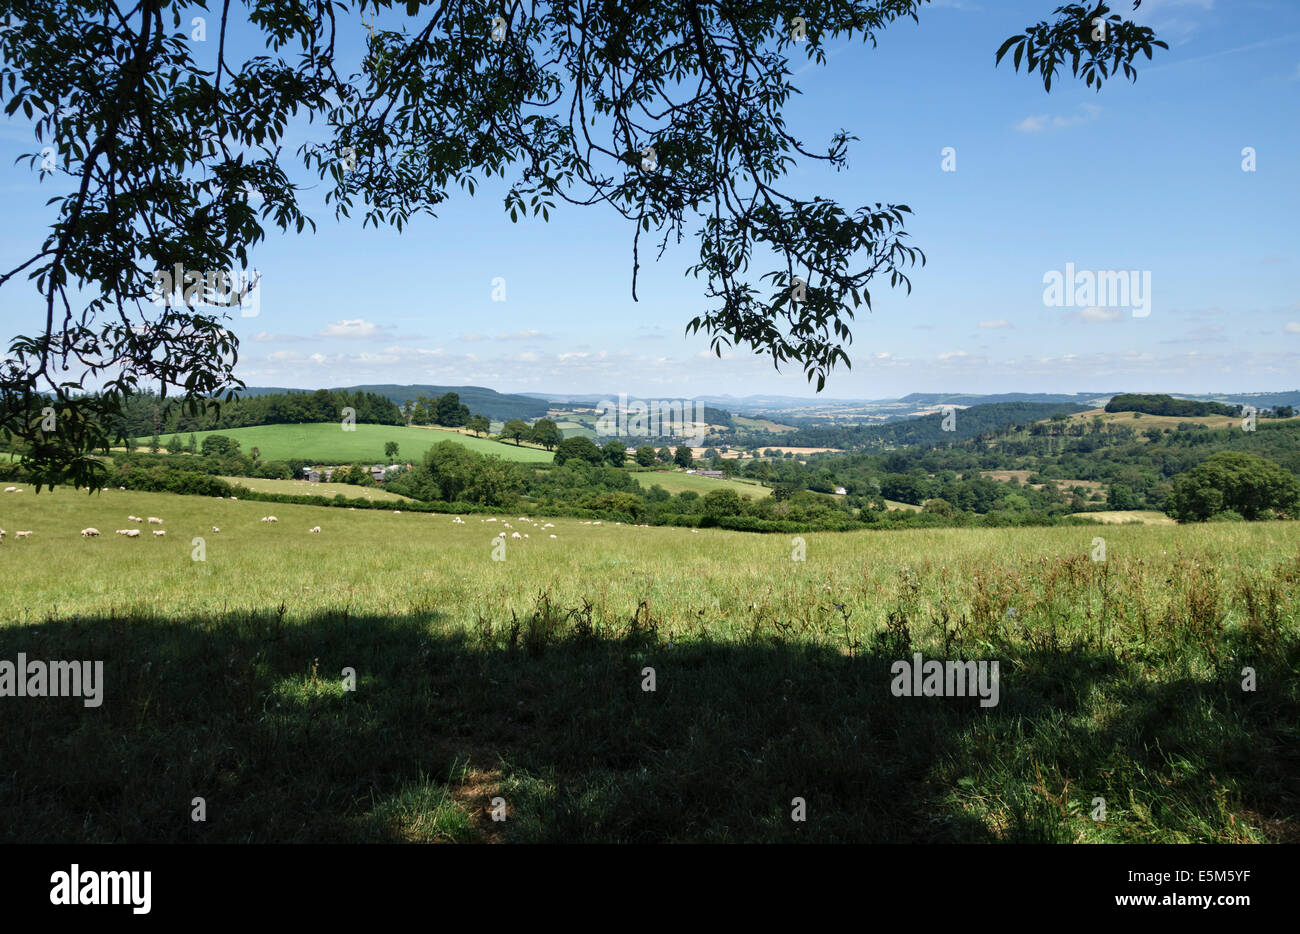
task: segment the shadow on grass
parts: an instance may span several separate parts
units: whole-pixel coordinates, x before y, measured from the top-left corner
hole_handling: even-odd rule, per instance
[[[82,618],[0,628],[0,659],[103,659],[105,684],[103,706],[88,710],[78,698],[0,698],[0,839],[7,842],[616,841],[1062,842],[1081,839],[1171,840],[1294,839],[1297,790],[1295,644],[1259,666],[1259,692],[1243,696],[1234,682],[1150,679],[1140,666],[1088,648],[1004,647],[999,706],[981,709],[976,698],[894,698],[889,664],[911,653],[895,643],[857,652],[775,639],[677,644],[638,622],[606,631],[579,614],[544,614],[511,626],[465,630],[439,613],[358,618],[339,611],[289,623],[273,612],[208,618]],[[1107,824],[1091,818],[1096,796],[1107,801]],[[494,797],[505,801],[504,823],[487,815]],[[791,820],[794,797],[805,800],[806,821]],[[356,669],[356,691],[343,690],[344,668]],[[207,821],[191,820],[197,796],[204,798]],[[654,668],[656,690],[642,690],[646,667]]]

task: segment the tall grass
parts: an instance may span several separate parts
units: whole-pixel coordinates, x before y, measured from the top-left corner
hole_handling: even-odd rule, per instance
[[[547,520],[466,517],[295,506],[109,490],[92,497],[68,492],[1,494],[0,657],[104,658],[107,699],[94,711],[71,699],[1,698],[0,833],[12,840],[617,840],[1276,841],[1297,839],[1300,700],[1300,541],[1295,523],[822,533],[804,535],[806,560],[794,561],[792,537]],[[915,651],[929,658],[1000,660],[1001,703],[988,709],[971,698],[893,697],[889,664]],[[163,516],[167,538],[113,536],[129,514]],[[189,821],[189,800],[208,797],[210,819]],[[789,819],[794,796],[807,801],[808,821]],[[489,819],[494,797],[507,801],[507,821]],[[357,670],[357,691],[342,690],[342,668]],[[493,561],[494,537],[505,530],[505,561]],[[1105,535],[1106,561],[1091,560],[1097,533]],[[656,691],[642,691],[645,668],[654,668]],[[1244,668],[1254,669],[1255,691],[1242,691]]]

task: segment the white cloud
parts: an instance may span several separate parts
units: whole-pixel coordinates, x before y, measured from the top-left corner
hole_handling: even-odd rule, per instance
[[[1284,331],[1287,333],[1291,333],[1300,334],[1300,321],[1290,321],[1284,327]]]
[[[328,338],[361,339],[380,336],[382,328],[374,323],[361,319],[347,319],[329,324],[315,335],[319,337]]]
[[[1110,322],[1120,320],[1122,316],[1122,309],[1092,306],[1082,309],[1077,315],[1080,320],[1087,322]]]
[[[499,334],[497,340],[507,341],[550,340],[549,336],[538,330],[523,330],[507,334]]]
[[[1102,110],[1100,106],[1088,103],[1084,103],[1079,106],[1083,113],[1070,116],[1040,114],[1027,117],[1015,125],[1015,129],[1021,132],[1033,133],[1040,132],[1046,129],[1062,129],[1088,122],[1096,118]]]
[[[1002,329],[1011,327],[1010,322],[1005,319],[983,321],[979,322],[978,327],[985,329]]]

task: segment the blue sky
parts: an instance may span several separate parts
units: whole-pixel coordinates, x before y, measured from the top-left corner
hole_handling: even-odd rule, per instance
[[[853,367],[831,374],[824,396],[879,398],[914,392],[1117,391],[1229,392],[1300,388],[1300,183],[1300,4],[1292,0],[1147,0],[1133,18],[1151,24],[1171,48],[1140,68],[1138,82],[1111,81],[1099,93],[1067,79],[1046,95],[1040,80],[992,63],[1000,41],[1050,14],[1058,0],[946,0],[884,30],[877,48],[842,41],[830,46],[828,63],[801,70],[787,116],[795,133],[816,150],[841,126],[857,135],[846,172],[801,169],[783,187],[791,194],[832,196],[848,208],[879,201],[910,204],[909,231],[929,262],[914,272],[912,294],[875,284],[872,313],[859,314],[850,351]],[[769,360],[740,347],[716,359],[703,335],[684,336],[684,323],[708,307],[701,283],[684,275],[695,256],[693,236],[651,264],[643,247],[638,303],[631,300],[631,227],[608,209],[561,206],[550,218],[512,224],[501,206],[502,188],[489,186],[402,231],[366,229],[307,197],[317,233],[270,236],[252,255],[263,276],[259,315],[231,321],[243,345],[238,373],[247,383],[308,388],[378,382],[489,386],[504,391],[598,392],[670,397],[717,393],[815,395],[797,366],[777,374]],[[30,256],[45,235],[52,187],[12,160],[35,146],[22,124],[0,122],[1,264],[7,269]],[[1149,271],[1151,308],[1145,318],[1116,307],[1045,307],[1043,276],[1070,263],[1077,269]],[[7,286],[0,294],[5,337],[33,330],[40,318],[30,294]],[[365,31],[359,20],[347,40],[360,52]],[[943,171],[943,148],[955,149],[956,171]],[[491,300],[496,277],[505,279],[506,301]],[[1255,150],[1255,172],[1241,170],[1246,146]]]

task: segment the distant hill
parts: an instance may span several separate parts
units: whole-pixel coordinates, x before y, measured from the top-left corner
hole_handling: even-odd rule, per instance
[[[345,389],[350,392],[364,391],[385,396],[400,405],[407,401],[414,401],[418,396],[435,397],[455,391],[472,413],[481,413],[498,422],[512,418],[533,419],[544,417],[549,407],[545,401],[530,395],[500,393],[485,387],[418,385],[375,384],[344,387],[328,387],[334,389]],[[276,393],[305,393],[311,391],[274,387],[247,387],[241,395],[252,396]]]
[[[1088,410],[1090,406],[1073,403],[1001,402],[976,405],[958,409],[953,402],[951,430],[944,431],[944,423],[948,416],[941,412],[872,425],[842,425],[819,427],[802,427],[795,433],[786,436],[781,444],[838,448],[848,450],[948,443],[1017,425],[1025,425],[1057,415],[1069,415]]]
[[[1049,404],[1084,404],[1090,407],[1105,404],[1115,393],[1010,393],[982,395],[978,394],[948,393],[912,393],[896,401],[920,405],[935,405],[948,404],[972,406],[982,404],[1021,402]]]

